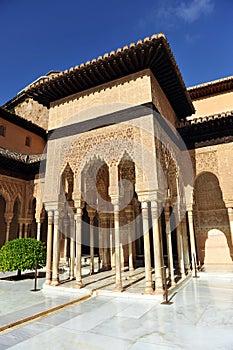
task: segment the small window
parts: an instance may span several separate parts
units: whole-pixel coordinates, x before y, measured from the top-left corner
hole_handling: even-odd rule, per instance
[[[6,132],[6,128],[5,125],[0,125],[0,136],[1,136],[5,137]]]
[[[25,140],[25,145],[29,147],[31,146],[31,138],[27,136]]]

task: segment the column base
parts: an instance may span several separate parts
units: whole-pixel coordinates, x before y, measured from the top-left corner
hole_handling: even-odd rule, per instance
[[[152,287],[150,288],[148,287],[147,286],[142,294],[145,295],[153,295],[154,293],[154,291]]]
[[[122,286],[115,286],[115,289],[114,287],[113,292],[123,292],[124,290]]]
[[[80,289],[84,287],[85,285],[81,282],[76,282],[74,288]]]
[[[69,279],[71,281],[75,279],[75,277],[74,276],[70,276]]]
[[[134,267],[130,267],[129,270],[130,271],[134,271],[135,270]]]
[[[50,280],[46,280],[45,283],[47,285],[51,285],[52,281]]]
[[[161,295],[164,294],[164,290],[163,287],[157,287],[154,292],[153,294],[157,295]]]
[[[51,281],[53,282],[50,283],[51,286],[58,286],[59,284],[59,280],[55,279]]]

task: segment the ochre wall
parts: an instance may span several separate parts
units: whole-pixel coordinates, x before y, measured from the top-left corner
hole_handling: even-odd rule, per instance
[[[45,141],[39,136],[25,129],[14,124],[9,122],[2,118],[0,118],[0,124],[5,126],[6,127],[6,131],[5,136],[0,136],[0,147],[13,151],[20,153],[29,154],[42,154],[45,146]],[[30,147],[26,146],[25,144],[25,140],[27,136],[31,138],[31,143]]]
[[[205,98],[200,99],[198,100],[194,100],[193,102],[196,112],[192,117],[194,117],[207,116],[224,112],[233,110],[233,92],[227,92],[225,93],[219,94]]]

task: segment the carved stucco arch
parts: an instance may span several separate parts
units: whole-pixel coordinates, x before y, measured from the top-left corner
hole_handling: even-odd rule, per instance
[[[114,162],[114,164],[118,164],[126,151],[134,161],[133,143],[136,133],[138,133],[138,129],[131,126],[121,126],[116,125],[107,127],[103,130],[94,130],[90,131],[84,135],[82,135],[75,139],[69,148],[65,155],[60,174],[62,174],[68,162],[74,174],[74,184],[75,182],[74,191],[77,192],[81,185],[81,175],[83,170],[88,163],[98,158],[105,162],[110,168]]]

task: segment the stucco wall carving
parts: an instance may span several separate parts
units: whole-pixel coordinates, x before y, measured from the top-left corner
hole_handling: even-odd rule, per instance
[[[15,107],[14,110],[15,114],[16,114],[32,122],[45,129],[46,130],[48,129],[49,111],[47,108],[30,98],[29,98],[24,101]]]
[[[195,164],[196,172],[197,176],[200,172],[207,171],[215,173],[217,176],[218,172],[217,152],[218,151],[215,150],[211,151],[203,152],[201,153],[197,152],[195,158]]]

